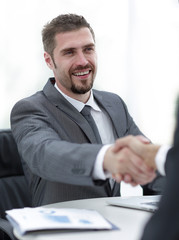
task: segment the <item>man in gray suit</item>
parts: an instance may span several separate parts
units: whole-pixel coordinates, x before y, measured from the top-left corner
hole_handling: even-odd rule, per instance
[[[125,104],[120,97],[112,93],[99,91],[92,89],[97,69],[97,61],[95,47],[95,37],[92,28],[82,16],[71,14],[61,15],[54,19],[44,27],[42,34],[44,49],[44,56],[47,66],[53,71],[54,77],[49,79],[43,90],[38,92],[32,96],[19,101],[14,107],[11,114],[11,121],[12,131],[15,138],[22,161],[25,174],[27,178],[32,195],[33,206],[37,206],[62,201],[97,197],[120,196],[120,185],[121,177],[128,172],[133,179],[132,184],[145,184],[155,178],[155,181],[147,185],[143,186],[144,194],[159,194],[161,189],[160,179],[155,177],[156,175],[153,169],[147,166],[140,157],[135,156],[129,148],[123,148],[116,152],[113,151],[115,140],[129,134],[135,135],[142,134],[129,114]],[[89,111],[88,116],[91,122],[88,122],[83,114],[83,110],[86,105]],[[112,178],[115,174],[116,181],[114,182]],[[93,126],[89,125],[93,121]]]

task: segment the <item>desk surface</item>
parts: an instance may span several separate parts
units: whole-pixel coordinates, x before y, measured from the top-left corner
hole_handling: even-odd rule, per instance
[[[24,236],[20,236],[15,232],[16,237],[21,240],[80,240],[88,239],[97,240],[107,240],[111,239],[132,240],[139,240],[142,233],[145,225],[151,215],[151,213],[143,211],[124,208],[112,206],[106,203],[107,198],[96,198],[94,199],[90,199],[71,201],[53,204],[45,206],[51,208],[51,207],[60,208],[76,208],[93,209],[98,211],[103,216],[112,223],[119,227],[119,230],[103,231],[68,232],[53,231],[53,232],[30,233]]]

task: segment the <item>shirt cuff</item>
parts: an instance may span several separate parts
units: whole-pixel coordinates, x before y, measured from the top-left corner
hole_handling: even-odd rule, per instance
[[[172,146],[166,145],[162,145],[159,149],[156,155],[155,160],[156,165],[158,170],[160,174],[164,176],[166,175],[165,170],[165,166],[166,158],[168,151],[171,147]]]
[[[94,165],[93,174],[92,172],[93,179],[97,180],[101,179],[99,180],[106,180],[106,179],[111,177],[112,176],[109,172],[105,172],[103,168],[103,163],[105,154],[108,149],[111,145],[104,145],[100,150],[96,158],[96,160]]]

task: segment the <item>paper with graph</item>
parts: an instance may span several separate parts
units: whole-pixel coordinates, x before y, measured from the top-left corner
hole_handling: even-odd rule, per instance
[[[96,230],[105,229],[113,229],[110,223],[104,219],[105,218],[96,211],[92,210],[81,209],[65,208],[58,209],[52,208],[38,207],[36,208],[29,208],[15,209],[6,211],[7,215],[7,218],[12,225],[16,230],[21,235],[31,231],[47,230],[66,229],[98,229]]]

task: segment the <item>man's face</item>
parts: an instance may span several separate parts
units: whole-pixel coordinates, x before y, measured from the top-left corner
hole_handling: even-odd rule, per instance
[[[64,93],[71,97],[78,99],[78,96],[85,94],[89,97],[89,92],[93,85],[93,82],[96,74],[97,66],[97,59],[94,40],[90,31],[88,28],[82,28],[78,30],[62,33],[57,34],[55,38],[56,42],[56,46],[53,53],[53,60],[48,53],[45,53],[45,60],[48,66],[53,70],[57,85]]]

